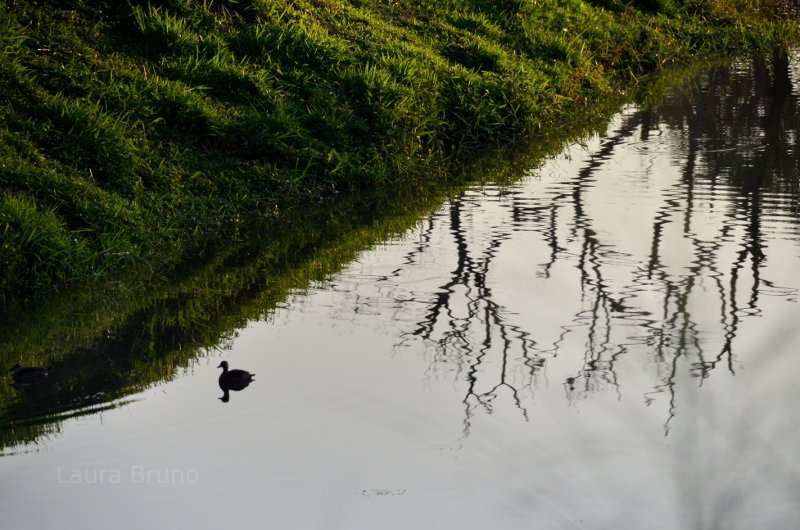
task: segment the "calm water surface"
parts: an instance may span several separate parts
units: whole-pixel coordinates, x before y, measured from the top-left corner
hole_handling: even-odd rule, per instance
[[[452,199],[406,234],[364,252],[341,273],[293,294],[279,309],[228,334],[220,347],[204,352],[175,379],[129,397],[120,407],[63,421],[57,431],[28,444],[6,448],[0,462],[0,503],[4,528],[257,527],[291,529],[340,529],[794,528],[800,515],[800,304],[800,237],[798,137],[800,70],[792,59],[765,64],[743,61],[708,71],[652,109],[624,108],[604,133],[569,147],[512,185],[475,187]],[[257,374],[254,383],[223,401],[216,366],[222,359]]]

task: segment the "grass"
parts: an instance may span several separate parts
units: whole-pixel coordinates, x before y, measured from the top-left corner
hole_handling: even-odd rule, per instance
[[[422,181],[423,191],[411,189],[345,197],[307,212],[298,209],[262,224],[229,227],[236,235],[209,249],[203,259],[183,261],[166,281],[142,281],[134,275],[82,289],[74,289],[44,297],[25,308],[26,319],[0,319],[0,366],[23,365],[48,365],[59,374],[59,380],[30,392],[13,387],[11,377],[0,378],[0,448],[8,449],[59,433],[62,420],[79,415],[91,414],[127,403],[133,394],[176,375],[180,367],[190,367],[195,359],[219,351],[249,320],[268,319],[289,297],[316,283],[325,282],[368,249],[407,232],[462,188]],[[530,146],[510,145],[502,155],[473,161],[465,170],[478,175],[487,182],[507,184],[557,150],[561,141]],[[569,132],[579,138],[606,125],[603,119]],[[270,234],[269,238],[252,237],[252,232]],[[605,110],[606,116],[614,111],[610,104]]]
[[[196,254],[211,241],[223,241],[246,219],[277,216],[329,202],[345,195],[414,187],[424,178],[447,179],[452,165],[478,153],[528,137],[557,135],[578,121],[591,119],[598,101],[619,96],[620,90],[648,73],[704,55],[768,49],[798,40],[797,23],[782,15],[778,1],[716,0],[454,0],[431,2],[360,0],[266,0],[60,1],[11,0],[0,9],[0,306],[70,283],[101,279],[133,266],[165,273]]]

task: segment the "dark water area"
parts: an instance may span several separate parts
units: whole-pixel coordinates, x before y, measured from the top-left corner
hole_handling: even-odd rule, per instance
[[[743,59],[702,71],[685,83],[672,83],[655,105],[627,105],[598,133],[524,169],[513,182],[473,185],[435,206],[392,212],[391,221],[314,221],[339,242],[327,248],[311,233],[300,257],[236,244],[159,295],[144,299],[122,289],[93,295],[93,309],[76,311],[69,302],[43,315],[18,315],[3,323],[2,362],[51,365],[44,381],[15,382],[9,372],[0,383],[0,505],[7,528],[96,528],[245,526],[292,529],[455,528],[649,528],[794,528],[800,515],[800,391],[795,381],[800,365],[800,152],[800,63],[797,56],[777,54],[768,60]],[[222,360],[256,377],[218,381]]]

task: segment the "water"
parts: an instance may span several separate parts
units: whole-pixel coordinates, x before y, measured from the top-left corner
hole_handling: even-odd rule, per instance
[[[626,107],[612,120],[605,133],[570,146],[511,184],[474,187],[452,198],[408,232],[362,252],[344,269],[303,289],[294,289],[280,306],[228,328],[222,340],[194,352],[167,381],[65,409],[51,428],[7,446],[0,461],[0,503],[5,528],[83,527],[92,528],[253,526],[285,529],[462,528],[649,528],[792,528],[800,515],[800,390],[794,382],[798,373],[800,257],[798,132],[800,73],[796,60],[777,57],[767,62],[743,60],[705,72],[652,108]],[[256,374],[254,382],[222,403],[216,367],[222,359]],[[19,406],[36,400],[37,387],[19,388]],[[194,350],[183,339],[171,342],[171,350]],[[127,344],[116,332],[115,352]]]

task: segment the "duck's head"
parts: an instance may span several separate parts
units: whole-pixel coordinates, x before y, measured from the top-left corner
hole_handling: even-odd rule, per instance
[[[9,372],[14,372],[20,368],[20,365],[18,364],[14,364],[9,370]]]
[[[228,369],[228,362],[226,361],[221,361],[217,368],[223,368],[223,370],[227,371]]]

